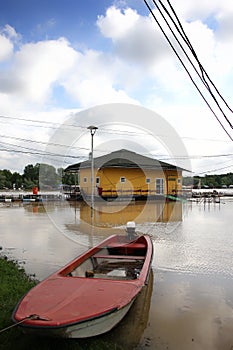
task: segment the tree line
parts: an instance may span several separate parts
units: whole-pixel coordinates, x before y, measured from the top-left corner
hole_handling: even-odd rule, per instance
[[[74,175],[65,173],[63,168],[56,168],[48,164],[38,163],[35,165],[30,164],[24,167],[23,175],[17,172],[13,172],[13,173],[9,170],[0,170],[0,190],[15,189],[30,190],[34,187],[42,187],[45,189],[57,189],[59,185],[64,184],[71,185],[75,184],[75,180]]]
[[[233,173],[226,173],[228,174],[214,175],[206,175],[202,177],[200,176],[188,177],[184,177],[183,180],[183,185],[189,186],[193,185],[194,189],[199,187],[204,188],[219,188],[228,187],[233,185]]]

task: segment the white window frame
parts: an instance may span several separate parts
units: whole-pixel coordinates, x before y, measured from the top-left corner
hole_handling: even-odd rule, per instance
[[[150,178],[146,178],[146,183],[149,184],[150,184],[151,180]]]
[[[83,182],[86,183],[88,182],[88,178],[87,177],[83,177]]]
[[[100,177],[98,177],[100,176],[96,177],[96,185],[99,185],[100,183]]]
[[[155,181],[155,190],[156,194],[164,194],[164,178],[156,178]]]
[[[123,175],[121,178],[120,176],[120,183],[126,183],[126,179]]]

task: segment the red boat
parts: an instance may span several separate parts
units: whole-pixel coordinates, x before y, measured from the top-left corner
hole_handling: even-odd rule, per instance
[[[126,236],[113,235],[98,245],[90,249],[69,263],[64,267],[41,282],[29,291],[16,306],[12,316],[13,321],[20,324],[24,332],[72,338],[81,338],[95,336],[106,332],[113,328],[126,314],[139,293],[148,280],[153,252],[153,246],[149,236],[141,236],[130,242]]]

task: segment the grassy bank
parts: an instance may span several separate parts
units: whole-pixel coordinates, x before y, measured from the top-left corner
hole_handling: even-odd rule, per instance
[[[1,257],[0,260],[0,330],[12,324],[11,319],[11,315],[14,308],[19,299],[32,287],[34,286],[36,282],[31,280],[25,273],[23,269],[18,266],[15,262],[7,260],[6,258]],[[17,341],[20,335],[18,328],[13,328],[0,334],[0,347],[4,349],[13,349],[13,343]]]
[[[17,326],[0,333],[0,349],[9,350],[51,350],[57,349],[72,350],[123,350],[115,344],[110,343],[105,337],[97,337],[88,339],[76,340],[57,339],[39,338],[32,336],[25,336]],[[23,269],[19,267],[17,263],[6,259],[0,256],[0,331],[13,324],[11,320],[11,315],[17,303],[26,292],[36,284],[36,282],[28,277]]]

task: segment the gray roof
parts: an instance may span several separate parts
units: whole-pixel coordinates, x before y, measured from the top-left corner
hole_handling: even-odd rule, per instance
[[[129,151],[125,149],[123,149],[98,157],[94,158],[94,167],[99,169],[102,168],[134,168],[151,169],[155,169],[176,170],[186,170],[171,164],[164,162]],[[91,159],[86,161],[82,162],[68,166],[65,170],[67,172],[75,172],[82,168],[91,168]]]

